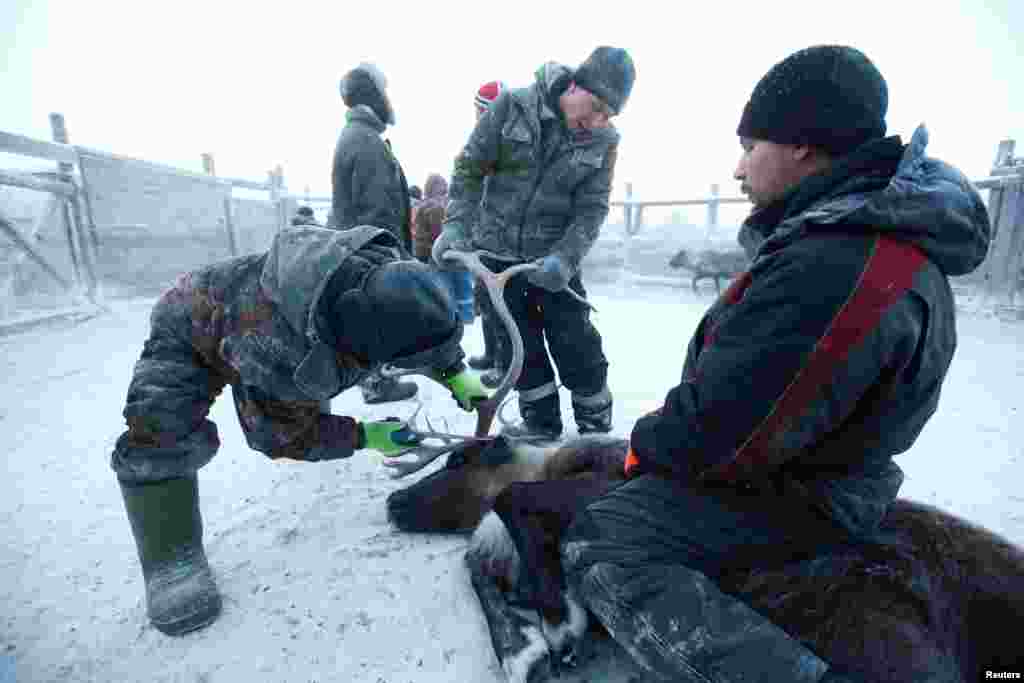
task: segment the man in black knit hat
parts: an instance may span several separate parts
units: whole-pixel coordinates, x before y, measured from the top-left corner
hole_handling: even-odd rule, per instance
[[[511,279],[504,295],[524,341],[525,363],[517,387],[522,423],[506,429],[506,434],[556,440],[563,430],[557,384],[548,349],[563,385],[571,391],[574,416],[579,433],[609,432],[612,425],[612,395],[607,385],[607,363],[599,333],[589,317],[589,310],[566,289],[584,295],[579,265],[592,246],[607,215],[619,135],[609,121],[626,105],[635,79],[635,66],[626,50],[601,45],[576,69],[550,62],[537,69],[532,86],[503,91],[480,118],[454,166],[446,224],[432,249],[433,261],[445,269],[444,253],[451,248],[487,250],[496,258],[483,260],[492,269],[503,270],[517,263],[534,262],[539,268],[525,276]]]
[[[385,76],[375,64],[364,62],[347,72],[340,81],[339,89],[343,102],[349,109],[346,115],[346,123],[337,142],[332,165],[332,208],[327,226],[344,230],[360,225],[372,225],[390,230],[408,253],[412,253],[411,226],[411,199],[405,175],[387,140],[381,138],[387,126],[395,123],[394,111],[386,91],[387,83]],[[411,382],[402,382],[373,373],[366,378],[360,387],[364,400],[370,404],[382,403],[410,399],[417,393],[417,385]]]
[[[872,539],[904,478],[893,457],[909,449],[934,411],[956,345],[954,301],[947,277],[972,272],[986,256],[990,227],[984,203],[961,172],[924,154],[928,133],[919,127],[908,144],[886,135],[887,83],[863,53],[846,46],[817,46],[796,52],[772,68],[755,87],[737,128],[743,152],[735,175],[755,206],[739,236],[753,263],[707,312],[690,342],[679,385],[668,392],[661,408],[637,421],[631,435],[626,482],[577,513],[562,545],[562,557],[569,584],[621,644],[660,681],[781,682],[905,680],[952,681],[942,662],[917,662],[918,670],[893,675],[891,662],[825,661],[739,600],[722,592],[713,580],[723,568],[782,562],[824,554],[832,544]]]
[[[122,489],[144,576],[148,615],[155,628],[171,636],[204,627],[217,617],[222,603],[204,552],[196,472],[211,460],[220,446],[216,425],[207,419],[212,402],[230,384],[238,418],[249,446],[275,459],[317,462],[350,457],[356,449],[371,448],[391,455],[414,443],[402,423],[391,419],[361,422],[325,411],[327,401],[387,362],[409,369],[432,368],[431,378],[448,388],[461,408],[471,411],[488,393],[462,362],[461,327],[452,301],[429,266],[403,257],[397,238],[389,231],[365,225],[342,232],[298,225],[279,232],[268,252],[227,260],[181,276],[153,307],[151,330],[131,380],[124,413],[128,428],[118,439],[110,462]]]

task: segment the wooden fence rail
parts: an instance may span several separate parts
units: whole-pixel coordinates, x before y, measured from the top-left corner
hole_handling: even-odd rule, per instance
[[[9,186],[50,193],[52,197],[44,213],[27,236],[20,231],[13,220],[0,213],[0,229],[22,253],[19,262],[28,257],[64,288],[84,289],[87,298],[94,303],[99,296],[101,278],[96,268],[102,230],[163,230],[159,212],[152,220],[118,220],[113,216],[118,204],[111,201],[109,179],[101,176],[112,165],[122,176],[120,191],[133,191],[159,195],[167,184],[184,183],[178,193],[189,197],[187,187],[196,187],[196,201],[215,202],[219,225],[229,254],[236,255],[254,244],[241,245],[250,227],[236,215],[231,193],[233,189],[267,192],[271,233],[288,225],[298,203],[330,204],[331,196],[289,192],[285,185],[282,166],[269,170],[265,181],[217,176],[213,154],[202,154],[202,174],[70,144],[62,115],[50,114],[53,141],[42,141],[0,130],[0,151],[57,162],[55,173],[20,173],[0,170],[0,186]],[[1014,156],[1015,142],[1007,140],[1000,142],[990,176],[974,182],[977,188],[989,191],[989,210],[993,225],[993,243],[982,273],[988,295],[1011,300],[1020,283],[1018,276],[1024,266],[1024,160]],[[624,199],[610,202],[610,206],[621,210],[627,237],[635,236],[644,226],[644,211],[649,208],[705,206],[708,231],[718,226],[720,206],[750,203],[745,197],[721,197],[719,185],[712,185],[707,197],[663,200],[634,199],[632,183],[626,182]],[[68,277],[32,244],[43,220],[60,213],[74,276]],[[97,180],[106,182],[100,190],[90,185]],[[106,210],[100,218],[98,209]]]

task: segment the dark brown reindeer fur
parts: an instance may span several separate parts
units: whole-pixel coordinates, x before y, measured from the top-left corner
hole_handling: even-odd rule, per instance
[[[901,499],[889,510],[876,543],[841,548],[817,559],[786,562],[753,570],[735,567],[716,578],[723,589],[738,596],[804,642],[827,661],[872,681],[899,683],[985,680],[985,671],[1024,672],[1024,551],[997,535],[929,505]],[[531,624],[509,601],[523,566],[500,520],[488,512],[501,491],[515,482],[591,479],[618,481],[628,442],[607,437],[584,437],[547,450],[514,446],[499,439],[484,451],[478,446],[453,456],[446,467],[388,498],[389,516],[400,529],[427,532],[465,531],[480,524],[465,558],[487,620],[498,657],[511,681],[543,681],[586,630],[586,618],[570,595],[565,597],[567,609],[545,614],[540,624]],[[548,521],[546,547],[551,572],[559,573],[556,523]]]

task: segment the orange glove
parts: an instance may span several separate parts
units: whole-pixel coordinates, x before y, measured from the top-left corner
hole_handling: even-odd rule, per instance
[[[633,450],[631,445],[624,462],[624,473],[627,478],[631,476],[630,472],[641,463]]]

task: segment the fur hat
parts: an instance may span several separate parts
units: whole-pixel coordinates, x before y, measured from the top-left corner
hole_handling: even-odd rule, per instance
[[[886,82],[874,64],[860,51],[851,47],[835,45],[820,45],[800,50],[772,67],[758,83],[744,109],[737,131],[739,136],[785,144],[799,144],[820,147],[834,155],[841,156],[868,141],[885,136],[888,95]]]
[[[635,79],[635,67],[631,57],[624,49],[605,46],[599,46],[591,54],[576,70],[573,77],[575,83],[600,98],[610,107],[614,114],[619,114],[629,98]]]
[[[342,77],[339,84],[339,90],[344,103],[350,108],[359,105],[366,105],[374,111],[384,124],[394,125],[395,121],[394,112],[386,93],[387,81],[382,71],[374,64],[363,62]]]

